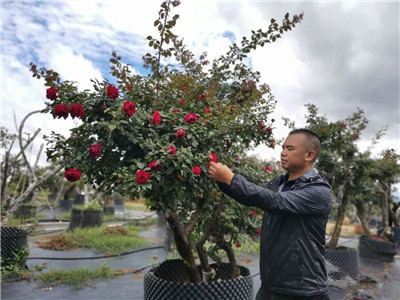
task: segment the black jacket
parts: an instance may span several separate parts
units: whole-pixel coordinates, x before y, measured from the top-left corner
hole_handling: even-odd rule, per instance
[[[316,169],[312,169],[297,179],[289,191],[281,192],[280,190],[285,180],[285,175],[279,175],[264,185],[258,186],[246,180],[243,176],[235,174],[230,185],[218,183],[222,191],[242,204],[248,206],[255,206],[261,208],[264,212],[260,244],[260,273],[263,287],[273,292],[301,296],[309,296],[321,294],[329,290],[326,281],[327,277],[324,258],[325,250],[325,237],[326,227],[331,208],[332,200],[331,187]]]

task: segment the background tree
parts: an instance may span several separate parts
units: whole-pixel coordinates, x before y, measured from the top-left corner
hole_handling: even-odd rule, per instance
[[[362,132],[366,127],[368,121],[362,109],[358,109],[355,113],[345,119],[334,122],[329,122],[325,116],[319,115],[317,106],[312,104],[307,104],[308,113],[306,116],[307,127],[317,133],[321,139],[321,152],[316,164],[316,166],[323,176],[328,180],[332,187],[333,191],[334,201],[338,203],[336,223],[327,248],[330,249],[335,249],[337,245],[346,211],[347,206],[351,203],[351,199],[356,199],[357,190],[355,187],[358,181],[356,167],[361,155],[357,145]],[[381,136],[378,133],[377,137]]]

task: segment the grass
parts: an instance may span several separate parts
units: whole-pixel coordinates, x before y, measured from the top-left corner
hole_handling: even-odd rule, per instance
[[[89,286],[93,285],[96,281],[103,279],[109,279],[114,278],[118,275],[111,270],[109,266],[103,264],[100,268],[94,269],[84,268],[67,270],[63,269],[53,269],[45,273],[43,273],[37,276],[39,287],[49,287],[61,285],[66,285],[70,287],[74,290],[78,290],[83,288]]]
[[[145,204],[145,200],[140,198],[140,199],[131,200],[129,201],[125,201],[125,206],[127,209],[143,211],[150,211],[150,210]]]
[[[64,250],[89,249],[98,253],[104,253],[107,255],[118,255],[149,244],[148,240],[138,235],[142,228],[134,225],[129,225],[124,227],[119,226],[107,227],[106,226],[91,228],[77,228],[73,231],[69,231],[65,233],[45,237],[45,240],[41,240],[37,241],[38,247],[47,249],[58,250]]]

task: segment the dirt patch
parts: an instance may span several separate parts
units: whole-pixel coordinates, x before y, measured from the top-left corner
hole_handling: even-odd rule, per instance
[[[127,232],[123,227],[119,226],[109,226],[111,227],[107,227],[103,232],[107,235],[121,235],[126,236],[127,234]]]
[[[71,243],[71,241],[66,238],[66,236],[59,234],[61,235],[56,235],[52,237],[48,240],[43,242],[38,242],[36,243],[39,248],[47,249],[50,250],[75,250],[79,248],[77,247]]]

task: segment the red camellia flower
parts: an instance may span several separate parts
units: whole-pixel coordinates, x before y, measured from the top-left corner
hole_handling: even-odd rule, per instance
[[[64,172],[64,176],[68,181],[73,182],[74,182],[80,179],[81,177],[81,172],[79,172],[78,168],[73,169],[71,168]]]
[[[58,116],[58,118],[64,117],[62,118],[66,119],[68,117],[69,109],[67,105],[61,104],[59,104],[55,106],[53,112],[54,115]]]
[[[153,118],[151,120],[151,124],[159,124],[161,121],[161,117],[159,111],[155,111],[153,115]]]
[[[204,109],[204,110],[206,114],[210,114],[211,113],[211,109],[207,107]]]
[[[151,170],[152,171],[156,171],[161,170],[162,165],[160,164],[162,163],[156,160],[152,161],[148,166]]]
[[[197,121],[197,117],[194,113],[190,113],[185,116],[185,121],[190,124],[192,124],[196,122]]]
[[[89,155],[90,157],[95,158],[100,156],[100,153],[101,143],[95,143],[97,144],[93,144],[88,150]]]
[[[236,243],[235,247],[236,246],[238,248],[240,248],[242,245],[240,243]]]
[[[126,90],[131,90],[132,89],[132,85],[128,84],[126,88],[128,89]]]
[[[181,87],[181,91],[184,91],[186,89],[186,85],[184,85]]]
[[[56,100],[57,98],[57,89],[53,87],[51,87],[46,90],[46,98],[52,100]]]
[[[176,134],[175,134],[177,138],[184,138],[186,133],[184,129],[181,129],[177,130]]]
[[[123,105],[123,110],[128,116],[132,116],[136,111],[136,107],[135,103],[129,101],[125,101]]]
[[[180,109],[172,109],[171,112],[174,113],[179,113],[180,111]]]
[[[202,99],[202,95],[198,95],[197,98],[197,100],[201,100]]]
[[[257,228],[256,234],[259,235],[261,234],[261,228],[259,228],[258,230]]]
[[[272,172],[272,168],[270,166],[266,166],[265,169],[265,171],[270,172]]]
[[[271,122],[275,122],[275,119],[271,119]]]
[[[119,96],[119,92],[117,88],[116,87],[112,85],[108,85],[107,88],[107,96],[111,99],[115,99]]]
[[[192,169],[193,174],[197,176],[199,176],[201,174],[201,170],[200,167],[196,166],[193,166]]]
[[[265,129],[266,126],[265,125],[262,121],[260,124],[259,122],[259,126],[260,130],[261,130]]]
[[[166,151],[170,154],[175,154],[176,152],[176,148],[172,146],[166,149]]]
[[[182,99],[178,102],[182,105],[184,105],[186,100],[187,99]]]
[[[73,119],[75,117],[80,118],[85,115],[84,109],[82,105],[79,103],[75,103],[70,106],[69,111]]]
[[[208,160],[213,162],[216,163],[217,163],[217,155],[216,154],[211,152],[210,154],[211,158]]]
[[[268,127],[267,130],[268,132],[272,132],[272,128],[270,127]]]
[[[144,183],[145,183],[149,180],[150,176],[150,173],[144,170],[140,170],[136,172],[136,181],[141,184]]]
[[[251,217],[252,217],[256,215],[256,211],[254,210],[250,211],[249,211],[248,215]]]

